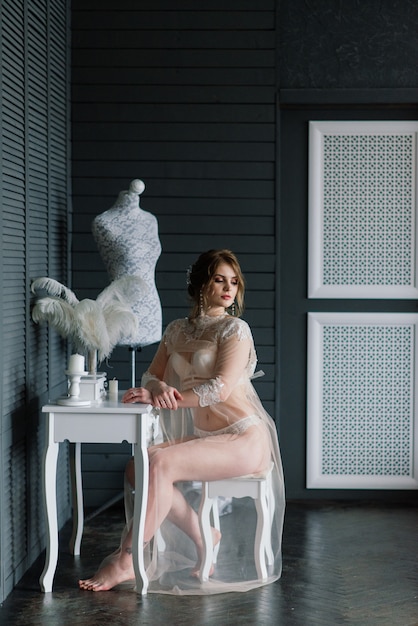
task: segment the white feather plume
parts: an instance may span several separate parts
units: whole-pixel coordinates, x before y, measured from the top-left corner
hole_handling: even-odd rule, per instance
[[[75,316],[77,329],[76,336],[76,340],[80,346],[88,350],[97,350],[99,362],[110,355],[111,349],[106,323],[101,307],[96,301],[88,299],[83,299],[75,308]]]
[[[131,307],[137,300],[138,302],[139,295],[144,295],[148,289],[147,285],[139,276],[131,275],[127,275],[119,278],[110,283],[98,296],[97,300],[103,308],[108,308],[118,302],[124,306]]]
[[[35,294],[40,290],[46,290],[50,295],[38,299],[32,311],[32,317],[35,323],[48,322],[63,336],[71,338],[77,349],[90,351],[97,350],[99,363],[109,357],[113,349],[124,336],[136,334],[138,326],[138,321],[132,309],[132,305],[138,298],[138,293],[145,294],[147,288],[143,280],[137,276],[123,276],[113,282],[100,293],[96,300],[86,299],[79,301],[74,292],[55,280],[45,277],[34,280],[31,289]]]
[[[45,290],[49,295],[53,296],[58,297],[66,301],[70,304],[74,306],[79,301],[73,291],[61,283],[52,278],[46,277],[41,277],[36,279],[32,283],[31,290],[35,295],[38,290]]]
[[[112,348],[118,344],[122,337],[127,336],[135,335],[138,329],[138,324],[136,316],[132,312],[132,310],[128,309],[125,306],[116,304],[103,310],[103,313],[108,331],[109,341]]]
[[[58,333],[64,337],[66,337],[74,333],[76,329],[75,322],[75,309],[66,301],[56,297],[45,297],[38,300],[32,311],[32,317],[35,323],[47,322],[56,329]]]

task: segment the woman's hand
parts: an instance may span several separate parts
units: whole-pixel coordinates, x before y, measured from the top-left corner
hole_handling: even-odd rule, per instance
[[[143,387],[137,388],[131,388],[123,395],[122,400],[123,403],[136,403],[153,404],[152,394],[149,390]]]
[[[176,410],[178,407],[178,401],[184,399],[178,390],[163,383],[155,386],[152,392],[146,388],[142,387],[129,389],[124,395],[121,402],[128,403],[139,403],[150,404],[157,408]]]
[[[176,388],[163,384],[159,388],[155,387],[152,391],[152,402],[153,406],[158,408],[176,410],[178,407],[178,401],[184,400],[181,394]]]

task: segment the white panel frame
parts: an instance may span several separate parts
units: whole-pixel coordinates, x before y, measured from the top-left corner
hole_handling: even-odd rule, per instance
[[[309,126],[309,251],[308,298],[357,298],[414,299],[418,298],[418,265],[417,244],[418,238],[417,223],[417,183],[418,179],[417,166],[418,122],[412,121],[405,122],[389,121],[382,122],[362,121],[310,121]],[[410,285],[397,285],[393,286],[379,285],[323,285],[324,265],[324,196],[323,189],[324,167],[324,135],[340,135],[390,135],[413,134],[414,138],[413,147],[413,181],[412,198],[413,206],[412,245],[414,252],[411,270],[412,280]]]
[[[398,313],[308,313],[308,320],[307,422],[307,489],[381,489],[396,490],[403,489],[407,490],[418,489],[418,417],[417,384],[418,362],[418,314]],[[414,349],[413,361],[411,365],[413,373],[413,386],[411,390],[413,406],[413,415],[410,434],[412,445],[410,464],[413,472],[408,476],[346,475],[331,475],[322,473],[323,427],[323,326],[332,324],[365,325],[413,325],[414,329],[413,345]]]

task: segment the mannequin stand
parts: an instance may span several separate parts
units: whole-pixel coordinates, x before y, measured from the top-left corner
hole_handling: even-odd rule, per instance
[[[139,346],[131,346],[130,345],[129,350],[131,353],[131,387],[135,387],[136,385],[136,352],[141,352],[143,347]]]
[[[77,407],[88,406],[91,404],[90,400],[80,398],[80,385],[81,377],[88,372],[77,372],[66,370],[65,373],[67,374],[69,382],[69,389],[67,397],[61,398],[57,401],[59,405],[64,405]]]

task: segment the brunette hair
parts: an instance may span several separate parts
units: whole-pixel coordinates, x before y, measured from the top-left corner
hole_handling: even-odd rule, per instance
[[[244,298],[245,284],[243,275],[237,258],[234,253],[227,249],[210,250],[201,254],[195,263],[188,269],[188,293],[193,303],[193,307],[189,318],[194,319],[199,316],[201,307],[206,311],[207,305],[207,299],[212,283],[214,277],[220,264],[225,263],[232,267],[236,275],[238,283],[238,288],[235,303],[235,314],[238,318],[242,313],[244,309]]]

